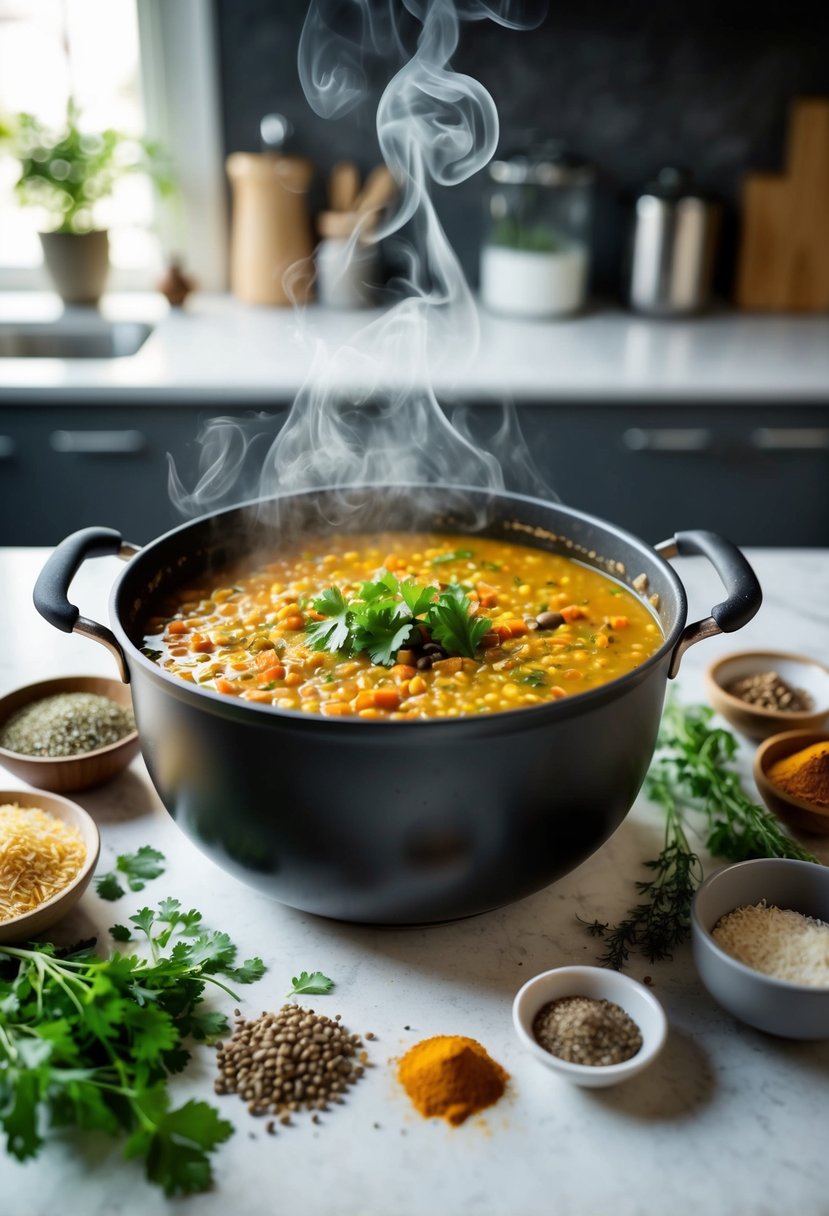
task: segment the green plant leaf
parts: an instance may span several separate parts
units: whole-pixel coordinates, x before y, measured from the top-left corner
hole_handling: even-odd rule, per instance
[[[349,626],[350,614],[342,593],[339,588],[331,586],[314,600],[313,606],[316,612],[324,616],[326,620],[313,622],[307,626],[307,635],[314,649],[319,650],[340,651],[348,645],[350,635]]]
[[[335,982],[318,971],[311,973],[303,970],[298,977],[292,977],[292,988],[287,997],[303,994],[308,995],[325,995],[331,992],[335,986]]]
[[[491,628],[490,619],[470,616],[471,602],[461,589],[455,586],[451,586],[442,592],[438,600],[430,605],[426,618],[426,623],[434,638],[449,654],[472,658],[481,639]]]
[[[109,901],[114,901],[123,897],[125,893],[124,889],[120,884],[115,873],[110,872],[96,877],[95,882],[96,892],[100,898]]]

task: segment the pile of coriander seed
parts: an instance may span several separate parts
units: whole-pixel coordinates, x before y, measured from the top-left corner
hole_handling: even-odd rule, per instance
[[[216,1094],[237,1093],[247,1104],[252,1115],[275,1114],[282,1124],[290,1124],[292,1113],[302,1110],[326,1111],[331,1103],[342,1104],[345,1091],[362,1077],[369,1058],[359,1035],[348,1033],[338,1014],[332,1019],[296,1005],[286,1004],[277,1012],[265,1012],[249,1022],[237,1010],[233,1034],[229,1040],[216,1044],[219,1075],[214,1084]]]

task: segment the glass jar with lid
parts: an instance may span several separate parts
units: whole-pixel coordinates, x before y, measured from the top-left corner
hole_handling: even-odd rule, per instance
[[[568,156],[560,142],[548,141],[531,144],[526,152],[491,162],[488,172],[485,227],[480,266],[481,299],[488,308],[501,313],[532,318],[546,318],[573,314],[586,303],[590,261],[591,233],[595,171],[592,166]]]

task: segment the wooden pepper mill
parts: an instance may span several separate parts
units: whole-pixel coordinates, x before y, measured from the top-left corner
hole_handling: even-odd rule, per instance
[[[232,189],[233,213],[231,235],[231,290],[238,299],[247,304],[281,306],[306,303],[311,296],[313,237],[307,202],[307,193],[313,174],[313,166],[308,159],[271,153],[233,153],[227,159],[226,166]]]

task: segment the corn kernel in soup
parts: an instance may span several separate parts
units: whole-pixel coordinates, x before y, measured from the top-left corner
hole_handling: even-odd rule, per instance
[[[460,716],[527,708],[594,689],[635,669],[656,651],[664,639],[652,613],[639,598],[600,572],[559,554],[490,538],[464,535],[391,533],[312,538],[294,552],[251,559],[239,568],[211,574],[209,584],[183,589],[148,626],[144,651],[171,674],[202,687],[258,704],[334,717],[404,720]]]

